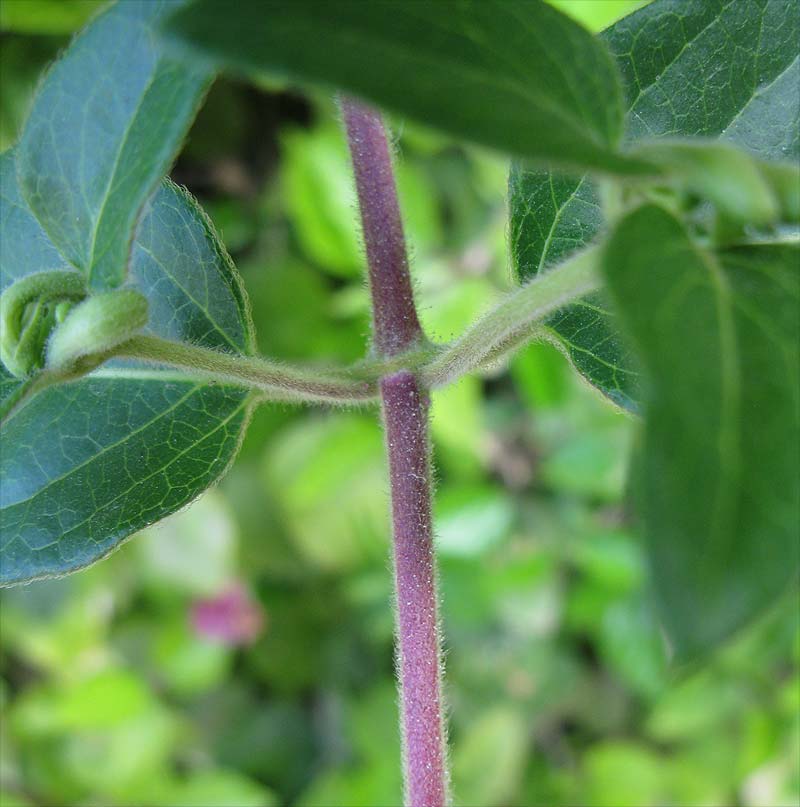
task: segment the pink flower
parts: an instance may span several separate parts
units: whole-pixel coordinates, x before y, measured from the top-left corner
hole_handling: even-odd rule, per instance
[[[260,634],[264,625],[264,614],[262,608],[241,583],[233,583],[214,597],[197,601],[193,605],[191,611],[192,623],[196,632],[202,637],[233,646],[251,644]]]

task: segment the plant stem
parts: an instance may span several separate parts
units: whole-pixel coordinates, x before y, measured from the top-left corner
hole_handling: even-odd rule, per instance
[[[375,398],[377,391],[374,384],[341,371],[324,371],[298,368],[261,358],[235,355],[184,343],[175,342],[151,336],[139,335],[117,347],[116,355],[129,357],[185,369],[218,382],[229,383],[256,389],[270,397],[277,397],[281,400],[321,401],[338,403],[355,402],[366,402]]]
[[[600,287],[601,279],[597,267],[599,247],[594,246],[582,251],[558,266],[545,272],[524,286],[510,293],[473,325],[458,339],[445,346],[421,371],[421,379],[428,388],[442,386],[481,366],[488,360],[497,361],[503,354],[524,344],[540,325],[542,319],[570,302]]]
[[[374,350],[382,357],[389,357],[408,350],[423,339],[414,301],[402,224],[396,191],[392,164],[385,131],[380,117],[363,105],[344,99],[342,106],[355,177],[367,258],[372,301]]]
[[[356,367],[349,370],[324,370],[286,365],[265,358],[229,354],[216,350],[145,335],[138,335],[109,350],[84,357],[84,367],[77,366],[67,369],[45,368],[22,382],[0,405],[0,425],[4,425],[37,395],[52,386],[72,382],[91,373],[107,361],[120,357],[178,368],[186,377],[211,383],[236,385],[255,391],[259,401],[313,402],[335,404],[363,404],[375,401],[379,394],[374,367]]]
[[[397,617],[399,683],[402,716],[406,801],[410,807],[439,807],[445,803],[446,783],[440,676],[441,665],[431,505],[431,476],[429,463],[428,412],[427,393],[421,392],[414,374],[403,371],[381,380],[383,414],[388,448],[392,510]]]
[[[394,205],[382,204],[389,231],[399,243],[383,243],[373,215],[367,255],[378,256],[371,268],[371,284],[377,312],[374,317],[376,355],[347,369],[302,368],[259,357],[233,355],[208,348],[140,334],[108,351],[90,356],[84,369],[64,372],[49,368],[28,379],[0,405],[0,423],[5,423],[38,394],[51,386],[76,380],[113,357],[127,357],[178,368],[189,375],[212,382],[242,386],[258,392],[262,400],[356,404],[372,402],[379,397],[379,379],[406,370],[415,372],[423,389],[441,386],[498,361],[535,337],[543,319],[564,305],[600,287],[600,279],[595,267],[598,247],[589,248],[508,295],[458,339],[441,347],[430,344],[423,336],[414,307],[396,200]],[[391,172],[366,172],[362,165],[359,195],[363,189],[369,204],[383,201],[373,185],[388,181],[394,197],[394,187]],[[397,311],[388,303],[398,293]],[[384,330],[398,328],[400,335],[384,334]],[[386,161],[390,157],[384,140]],[[360,140],[362,151],[367,140]]]
[[[431,505],[431,482],[427,393],[421,389],[416,376],[406,368],[382,377],[380,384],[389,466],[392,513],[397,620],[397,650],[401,715],[405,801],[407,807],[443,807],[448,797],[440,677],[441,659]],[[342,106],[355,175],[368,262],[373,314],[374,349],[380,359],[403,353],[425,341],[415,307],[388,143],[380,115],[356,102],[344,99]]]

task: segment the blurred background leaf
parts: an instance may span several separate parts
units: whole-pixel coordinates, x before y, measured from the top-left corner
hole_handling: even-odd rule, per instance
[[[70,0],[66,3],[61,0],[5,0],[0,6],[0,31],[24,34],[70,34],[80,28],[108,4],[108,0]]]

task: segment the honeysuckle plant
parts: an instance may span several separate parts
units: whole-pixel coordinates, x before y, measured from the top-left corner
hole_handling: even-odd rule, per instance
[[[699,658],[765,609],[798,579],[800,511],[800,14],[788,0],[655,0],[596,37],[541,0],[243,0],[120,0],[103,9],[44,76],[18,143],[0,157],[0,341],[2,414],[0,573],[5,586],[74,572],[106,556],[134,533],[183,507],[220,478],[233,460],[253,407],[275,401],[380,407],[386,437],[394,546],[395,609],[406,805],[438,807],[449,801],[428,423],[429,391],[492,366],[535,338],[554,341],[590,385],[640,422],[630,488],[650,558],[652,585],[667,643],[676,662]],[[254,327],[241,281],[210,221],[191,195],[165,177],[212,79],[225,69],[259,82],[268,75],[337,92],[355,180],[372,302],[372,338],[362,362],[350,367],[299,367],[255,355]],[[434,344],[419,325],[393,174],[393,156],[380,108],[510,155],[508,249],[517,287],[452,342]]]

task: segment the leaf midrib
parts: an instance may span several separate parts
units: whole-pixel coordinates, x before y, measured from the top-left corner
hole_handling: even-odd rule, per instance
[[[755,88],[752,94],[721,131],[720,136],[724,136],[727,130],[736,123],[741,116],[755,100],[766,92],[776,83],[784,77],[800,60],[800,55],[798,55],[766,84],[762,84]]]
[[[140,94],[133,113],[129,116],[127,125],[117,151],[102,198],[100,208],[96,211],[88,257],[86,270],[90,285],[92,280],[95,266],[94,261],[97,235],[100,228],[100,223],[103,217],[120,164],[128,139],[148,93],[154,82],[160,67],[161,60],[156,54],[154,65],[146,84]],[[137,20],[136,23],[144,32],[146,36],[150,33],[148,28]]]
[[[719,452],[721,469],[726,469],[720,477],[718,500],[715,507],[713,539],[717,548],[730,541],[730,527],[736,511],[736,491],[741,487],[742,469],[741,439],[739,429],[742,391],[739,349],[733,313],[732,293],[728,279],[722,268],[713,256],[707,253],[704,257],[712,287],[716,291],[715,302],[719,327],[721,356],[720,365],[721,386]]]
[[[583,185],[587,176],[582,177],[578,182],[575,188],[570,194],[568,198],[559,206],[555,199],[555,192],[553,182],[553,174],[549,173],[549,182],[551,194],[551,198],[554,203],[555,214],[544,243],[541,254],[539,264],[536,271],[537,276],[542,272],[546,264],[551,242],[566,208],[573,200]]]

